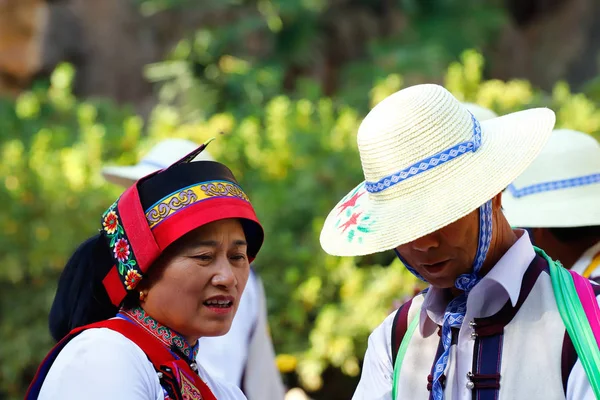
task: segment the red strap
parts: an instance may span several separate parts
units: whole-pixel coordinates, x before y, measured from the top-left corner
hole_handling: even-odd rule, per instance
[[[161,250],[157,244],[148,223],[140,201],[137,185],[136,183],[123,193],[118,202],[118,208],[120,216],[130,244],[132,247],[139,267],[145,274],[150,266],[160,254]]]
[[[138,326],[125,320],[117,318],[99,322],[82,328],[84,329],[97,328],[108,328],[121,334],[139,346],[153,364],[156,370],[159,370],[161,365],[179,360],[168,350],[164,346],[159,340]],[[181,368],[185,370],[187,377],[192,378],[195,386],[200,392],[203,400],[216,400],[216,398],[210,389],[197,373],[193,371],[187,363],[183,362],[178,364]]]

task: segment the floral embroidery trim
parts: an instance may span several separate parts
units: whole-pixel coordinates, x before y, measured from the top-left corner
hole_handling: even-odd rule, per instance
[[[103,223],[104,230],[108,233],[106,234],[114,234],[115,232],[118,228],[119,221],[117,216],[115,212],[114,211],[110,211],[105,215]]]
[[[182,189],[167,196],[155,204],[146,211],[146,217],[151,229],[155,227],[162,222],[177,212],[187,207],[202,201],[213,198],[231,197],[240,199],[249,202],[249,198],[240,187],[231,182],[225,181],[209,181],[196,184]]]
[[[174,346],[184,354],[191,360],[195,360],[198,352],[198,341],[194,346],[190,346],[188,342],[180,335],[171,329],[163,325],[151,317],[140,307],[136,307],[129,310],[121,310],[118,315],[137,324],[153,335],[159,340],[168,348]]]
[[[179,370],[179,379],[180,388],[183,399],[196,400],[202,400],[203,398],[200,391],[187,376],[183,371]]]
[[[366,212],[361,202],[366,198],[367,191],[364,182],[352,191],[341,201],[337,207],[337,220],[334,226],[344,235],[347,242],[351,243],[355,241],[362,245],[365,235],[370,233],[372,225],[375,221],[373,217]]]
[[[128,290],[133,290],[141,280],[143,276],[136,259],[134,253],[120,219],[117,206],[117,201],[105,212],[102,218],[102,224],[105,235],[108,240],[108,244],[113,256],[117,269],[119,275],[124,286]]]

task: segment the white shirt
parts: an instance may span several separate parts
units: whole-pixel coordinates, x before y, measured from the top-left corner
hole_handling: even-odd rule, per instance
[[[572,267],[571,269],[579,274],[582,275],[591,263],[593,259],[600,251],[600,242],[599,242],[587,250],[581,256]],[[590,278],[595,278],[600,276],[600,266],[590,273]]]
[[[498,312],[509,299],[515,305],[519,296],[523,276],[536,254],[526,231],[518,230],[519,239],[498,262],[488,274],[474,287],[468,297],[465,321],[492,316]],[[353,397],[354,400],[390,400],[391,396],[393,371],[391,349],[391,331],[395,312],[386,318],[382,324],[373,331],[369,338],[368,347],[363,365],[361,379]],[[467,388],[467,372],[471,371],[473,363],[473,341],[470,336],[472,329],[464,323],[459,332],[457,345],[454,345],[449,358],[456,358],[450,363],[456,368],[448,376],[445,392],[445,400],[472,400],[472,391]],[[419,328],[421,335],[429,335],[441,326],[447,302],[443,300],[443,290],[430,287],[422,306],[419,318]],[[591,400],[595,398],[580,361],[576,362],[568,379],[566,399],[571,400]],[[518,354],[506,354],[502,357],[519,357]]]
[[[99,328],[86,330],[70,341],[61,351],[50,369],[39,394],[38,400],[81,400],[164,400],[164,393],[154,368],[142,350],[134,343],[119,333],[106,328]],[[245,400],[246,398],[236,386],[208,375],[204,369],[199,366],[199,375],[218,400]]]

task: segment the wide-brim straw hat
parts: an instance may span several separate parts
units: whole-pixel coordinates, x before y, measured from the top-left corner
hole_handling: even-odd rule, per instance
[[[498,194],[526,169],[544,146],[554,126],[555,116],[551,110],[543,108],[527,110],[480,122],[471,115],[465,106],[439,85],[426,84],[409,87],[389,96],[371,110],[359,127],[357,140],[365,180],[348,193],[328,215],[320,236],[321,245],[328,254],[342,256],[358,256],[389,250],[433,232],[467,215]]]
[[[462,103],[467,109],[477,120],[482,121],[498,117],[498,115],[493,111],[489,109],[474,103],[464,102]]]
[[[191,152],[198,148],[198,144],[188,140],[175,138],[177,139],[167,139],[158,143],[140,160],[138,164],[131,166],[109,166],[102,169],[102,173],[106,180],[112,183],[123,186],[128,187],[136,181],[156,171],[164,169]],[[211,155],[205,150],[199,154],[197,161],[214,161]]]
[[[548,142],[540,154],[534,161],[507,189],[502,196],[505,215],[511,225],[519,227],[576,227],[600,225],[600,143],[588,134],[572,130],[560,129],[553,132]]]

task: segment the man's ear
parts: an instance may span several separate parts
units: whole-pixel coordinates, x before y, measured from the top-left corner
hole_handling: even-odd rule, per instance
[[[502,208],[502,192],[499,192],[492,200],[492,206],[493,210],[501,210]]]

